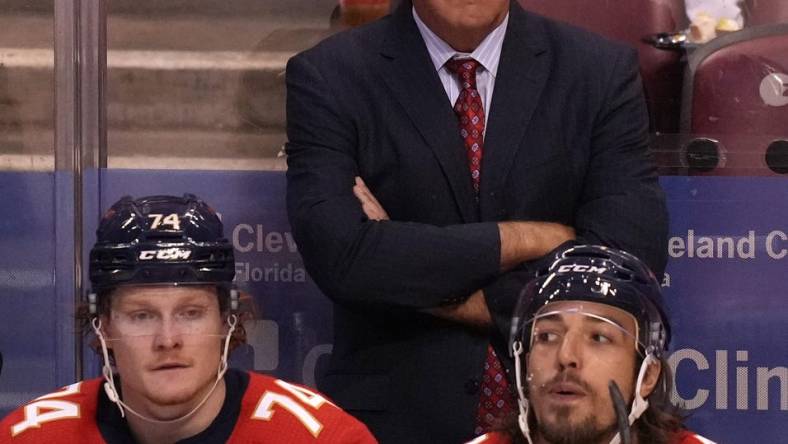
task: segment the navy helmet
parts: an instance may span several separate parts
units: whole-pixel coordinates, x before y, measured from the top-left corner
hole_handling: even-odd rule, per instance
[[[517,340],[527,350],[531,343],[531,323],[542,307],[557,301],[584,301],[604,304],[621,309],[631,314],[637,320],[639,351],[645,355],[652,353],[659,358],[666,351],[670,338],[670,327],[665,313],[659,284],[651,270],[635,256],[620,250],[599,246],[581,245],[560,249],[543,262],[535,277],[522,291],[513,316],[510,343]]]
[[[213,283],[230,285],[235,275],[235,265],[232,245],[223,234],[223,225],[217,213],[203,201],[190,194],[186,194],[182,197],[170,196],[150,196],[137,199],[127,196],[120,199],[104,214],[97,231],[97,241],[90,252],[89,275],[95,293],[122,285],[167,283],[178,284],[192,284]]]

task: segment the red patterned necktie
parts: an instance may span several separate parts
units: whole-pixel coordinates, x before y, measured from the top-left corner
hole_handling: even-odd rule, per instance
[[[475,59],[451,59],[446,64],[447,68],[459,76],[461,91],[453,108],[459,119],[460,134],[464,141],[473,185],[477,197],[479,192],[481,158],[482,160],[485,117],[482,100],[476,85],[476,70],[480,64]],[[514,411],[514,398],[510,390],[502,365],[492,347],[488,344],[487,355],[482,376],[481,390],[474,433],[478,435],[490,431],[493,427],[501,424],[504,419]]]
[[[480,398],[477,411],[476,424],[474,431],[475,435],[480,435],[502,425],[507,417],[514,412],[515,401],[502,365],[491,345],[488,345],[487,353],[482,377]]]
[[[465,145],[473,186],[478,197],[480,178],[480,172],[483,149],[483,135],[485,124],[485,118],[482,100],[476,85],[476,70],[480,63],[473,59],[451,59],[446,64],[447,68],[458,75],[460,82],[461,90],[453,108],[458,117],[460,133]]]

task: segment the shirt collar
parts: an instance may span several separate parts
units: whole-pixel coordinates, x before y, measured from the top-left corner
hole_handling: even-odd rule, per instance
[[[502,21],[493,31],[489,33],[472,53],[462,53],[455,50],[447,43],[434,33],[421,19],[413,7],[412,14],[421,35],[427,47],[431,59],[437,72],[441,69],[447,61],[456,56],[463,57],[470,57],[478,61],[486,71],[490,72],[494,78],[497,72],[503,42],[508,23],[509,12]]]

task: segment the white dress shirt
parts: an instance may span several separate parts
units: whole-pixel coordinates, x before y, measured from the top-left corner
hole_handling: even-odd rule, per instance
[[[456,51],[447,43],[435,34],[421,19],[413,7],[412,13],[436,70],[443,85],[452,107],[459,96],[461,87],[457,75],[448,70],[444,63],[453,58],[472,58],[479,62],[480,66],[477,70],[477,87],[482,99],[486,119],[485,130],[488,126],[491,102],[500,58],[501,50],[508,22],[508,13],[502,22],[491,32],[485,38],[472,53],[465,53]]]

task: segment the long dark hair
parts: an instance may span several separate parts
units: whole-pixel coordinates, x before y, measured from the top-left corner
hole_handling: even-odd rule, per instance
[[[673,404],[670,397],[673,386],[673,374],[665,358],[660,358],[661,368],[659,379],[651,394],[646,398],[650,404],[648,408],[633,425],[633,431],[637,436],[638,444],[667,444],[671,442],[675,434],[685,429],[684,422],[687,417],[686,413],[679,407]],[[498,431],[505,433],[511,438],[512,444],[528,444],[519,427],[517,412],[505,420]],[[537,426],[534,422],[533,415],[528,415],[532,430],[537,430]],[[635,379],[642,360],[639,360],[636,370]]]

